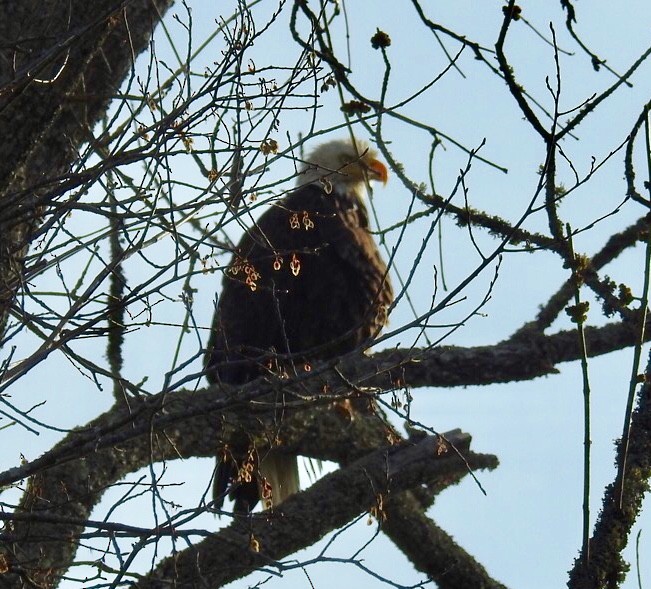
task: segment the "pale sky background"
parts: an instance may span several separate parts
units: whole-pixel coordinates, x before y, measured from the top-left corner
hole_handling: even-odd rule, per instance
[[[459,427],[473,436],[473,450],[497,454],[501,467],[490,473],[477,473],[487,496],[469,479],[441,494],[429,514],[500,581],[511,588],[544,589],[563,586],[581,543],[583,404],[579,362],[559,366],[560,374],[523,383],[458,389],[413,390],[412,417],[440,432]],[[433,126],[471,149],[487,141],[480,154],[509,170],[508,175],[476,161],[467,179],[469,204],[514,220],[525,209],[535,190],[545,149],[519,112],[505,85],[466,50],[458,62],[465,79],[455,70],[400,112]],[[390,105],[408,97],[445,68],[446,59],[432,35],[419,23],[410,1],[347,1],[350,32],[352,82],[369,95],[377,97],[384,68],[381,53],[372,49],[369,40],[378,27],[394,41],[387,51],[393,67],[387,101]],[[516,253],[505,255],[491,299],[477,316],[445,340],[445,344],[480,345],[498,342],[529,320],[568,275],[552,255]],[[82,424],[111,406],[110,385],[101,391],[61,356],[54,355],[26,375],[11,389],[12,400],[23,409],[47,400],[33,415],[61,428]],[[604,486],[613,480],[614,440],[620,436],[633,351],[627,350],[589,361],[592,392],[592,519],[598,515]],[[580,37],[616,71],[623,74],[651,42],[651,5],[641,0],[614,7],[612,2],[575,2]],[[632,79],[634,88],[623,88],[576,132],[579,140],[567,139],[562,145],[581,174],[589,171],[592,155],[601,160],[624,140],[651,92],[651,64],[644,65]],[[562,56],[562,110],[572,109],[616,81],[608,71],[593,72],[589,60],[568,36],[559,2],[522,2],[524,17],[548,38],[552,19],[560,47],[575,54]],[[171,365],[179,330],[158,325],[129,334],[125,375],[136,383],[148,376],[147,390],[158,392]],[[624,198],[623,152],[618,153],[561,207],[563,216],[577,229],[613,210]],[[548,108],[553,108],[544,78],[556,79],[552,49],[521,22],[513,23],[505,46],[519,82]],[[430,18],[486,46],[493,46],[502,22],[501,2],[423,3]],[[310,582],[300,568],[268,581],[264,587],[326,588],[334,583],[368,589],[386,585],[351,564],[328,563],[308,566]],[[383,131],[393,153],[413,180],[426,183],[430,135],[386,118]],[[169,463],[163,478],[166,496],[187,508],[195,506],[209,485],[213,462],[194,459]],[[411,586],[425,579],[381,533],[361,554],[364,566],[398,584]],[[480,262],[465,233],[449,220],[442,221],[445,278],[452,289]],[[258,68],[266,64],[292,65],[299,53],[286,28],[287,9],[250,52]],[[21,451],[29,460],[37,457],[63,435],[46,429],[38,437],[15,425],[0,432],[4,452],[0,458],[2,468],[16,465]],[[637,587],[634,542],[639,530],[642,586],[651,584],[651,510],[648,505],[632,534],[624,557],[633,564],[624,588]],[[411,196],[394,176],[385,189],[376,189],[373,202],[382,225],[393,225],[406,216]],[[608,235],[643,214],[639,207],[628,204],[620,213],[575,238],[575,250],[590,254],[601,247]],[[420,310],[429,308],[439,251],[438,240],[432,238],[409,293]],[[433,171],[438,192],[448,195],[468,157],[446,141],[438,152]],[[215,29],[215,19],[228,16],[232,2],[191,1],[194,48]],[[327,549],[331,558],[349,558],[376,533],[363,518]],[[194,319],[203,327],[208,327],[220,274],[210,274],[195,281]],[[495,269],[492,265],[465,292],[469,299],[434,318],[438,324],[459,321],[485,294]],[[641,292],[643,252],[639,248],[622,256],[606,273]],[[428,229],[428,220],[411,227],[396,256],[396,267],[405,277]],[[115,520],[150,526],[151,499],[146,495],[126,502],[111,517]],[[179,280],[165,289],[166,298],[154,307],[154,320],[176,322],[183,319]],[[277,138],[282,148],[309,125],[310,113],[283,114]],[[317,129],[343,123],[335,90],[323,94]],[[188,18],[180,4],[165,19],[169,33],[184,53],[187,42],[186,30],[171,17]],[[201,183],[189,157],[176,158],[172,177]],[[219,36],[194,64],[196,71],[218,59],[224,42]],[[161,27],[155,35],[158,58],[174,69],[175,64]],[[127,267],[127,277],[134,282],[153,270],[134,256]],[[125,487],[112,489],[92,517],[101,518]],[[98,339],[84,342],[86,355],[103,358],[105,342]],[[345,31],[341,17],[332,28],[336,45],[345,57]],[[16,359],[27,357],[39,343],[27,336],[20,339]],[[390,329],[395,329],[411,317],[404,303],[392,315]],[[163,263],[173,250],[165,241],[147,253]],[[253,9],[259,28],[274,8],[275,1]],[[184,339],[181,359],[197,354],[199,343],[191,337]],[[546,220],[541,212],[526,223],[526,229],[545,231]],[[292,174],[290,162],[280,162],[269,173],[278,178]],[[477,241],[487,251],[496,244],[485,232],[474,230]],[[310,560],[325,546],[326,540],[292,558]],[[269,576],[259,572],[230,586],[247,587]],[[55,290],[55,271],[43,276],[37,288]],[[593,302],[589,319],[601,324],[599,308],[587,291],[582,295]],[[87,218],[77,213],[67,228],[86,229]],[[154,555],[147,553],[138,558],[139,570],[146,570]],[[209,528],[225,524],[208,515],[198,520]],[[414,334],[403,334],[390,343],[412,344]],[[78,559],[98,558],[98,551],[79,550]],[[146,484],[150,473],[144,471],[128,477]],[[0,499],[11,504],[18,492],[8,490]],[[71,260],[67,268],[78,273],[82,261]],[[566,169],[558,176],[571,186],[572,176]],[[175,202],[186,197],[183,187],[176,187]],[[638,149],[638,180],[645,175]],[[570,326],[564,317],[550,331]],[[148,58],[143,55],[138,67],[143,73]],[[445,40],[450,53],[458,51],[454,43]],[[201,370],[198,360],[185,373]],[[433,340],[445,331],[433,330]]]

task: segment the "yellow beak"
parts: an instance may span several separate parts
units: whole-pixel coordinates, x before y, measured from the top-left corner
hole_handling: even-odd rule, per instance
[[[388,169],[384,163],[376,159],[371,159],[368,163],[368,168],[372,173],[372,178],[381,181],[385,186],[388,180]]]

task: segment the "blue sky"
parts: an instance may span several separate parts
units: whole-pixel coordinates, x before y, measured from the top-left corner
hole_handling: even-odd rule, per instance
[[[560,365],[560,374],[528,382],[447,390],[415,389],[412,416],[440,432],[459,427],[473,435],[473,450],[497,454],[501,463],[495,472],[478,474],[487,496],[469,479],[439,496],[430,515],[506,586],[533,589],[563,586],[581,541],[582,423],[581,371],[578,363]],[[458,62],[461,72],[450,70],[430,89],[401,109],[401,113],[437,128],[472,150],[486,140],[480,154],[508,170],[508,174],[476,161],[467,177],[469,204],[513,220],[525,210],[536,189],[538,168],[545,158],[544,147],[517,109],[503,82],[465,50]],[[345,3],[350,30],[351,81],[370,96],[377,98],[384,70],[381,54],[371,48],[369,40],[378,27],[393,38],[388,53],[392,66],[387,103],[402,101],[445,69],[447,61],[435,39],[419,22],[410,2],[375,2],[360,0]],[[505,255],[490,300],[477,315],[445,340],[446,345],[481,345],[499,342],[528,320],[568,275],[554,256],[519,252]],[[620,435],[632,356],[631,350],[589,360],[592,391],[592,518],[597,516],[604,485],[613,479],[613,441]],[[71,427],[84,422],[111,406],[110,387],[100,391],[63,358],[54,356],[18,381],[13,394],[24,406],[48,400],[38,416],[60,427]],[[619,74],[626,70],[648,46],[651,8],[643,1],[626,3],[626,9],[604,2],[576,3],[580,36]],[[632,78],[633,88],[622,88],[562,145],[581,175],[622,143],[651,91],[648,64]],[[178,300],[179,284],[166,289],[154,311],[155,325],[129,334],[125,372],[134,383],[148,377],[147,388],[156,393],[171,363],[179,332],[162,324],[181,321],[184,309]],[[561,110],[570,110],[614,83],[614,76],[605,71],[596,72],[566,32],[560,3],[522,3],[524,17],[548,38],[551,20],[561,49],[575,53],[561,56]],[[520,83],[547,108],[553,108],[545,78],[554,83],[556,74],[552,48],[521,22],[513,24],[505,48]],[[563,204],[560,212],[576,229],[613,210],[625,197],[621,150]],[[487,46],[494,45],[501,23],[500,2],[456,2],[427,7],[430,18]],[[387,119],[383,128],[392,153],[415,182],[428,182],[427,161],[431,136],[403,122]],[[168,463],[164,477],[169,498],[190,507],[206,491],[213,466],[207,459]],[[441,222],[443,267],[449,289],[460,283],[480,263],[466,233],[448,219]],[[363,552],[364,565],[400,584],[411,585],[423,579],[381,533]],[[295,63],[298,52],[286,29],[287,9],[253,47],[250,56],[257,66]],[[334,581],[367,589],[384,585],[352,564],[327,563],[308,567],[311,583],[318,589]],[[405,217],[412,197],[394,175],[385,189],[376,190],[372,201],[382,225],[395,224]],[[438,235],[429,242],[409,292],[417,310],[429,308],[436,265],[440,274]],[[589,255],[601,247],[608,235],[643,213],[631,204],[575,239],[575,249]],[[446,140],[435,158],[434,174],[437,191],[448,194],[468,156]],[[227,3],[191,2],[195,48],[215,29],[215,18],[228,15]],[[61,436],[49,430],[37,437],[15,426],[0,433],[29,458],[35,458]],[[464,293],[468,298],[435,318],[441,324],[458,322],[486,293],[495,268],[491,266]],[[210,274],[195,281],[194,316],[201,326],[208,327],[219,274]],[[327,554],[343,559],[355,553],[376,531],[363,518],[334,544]],[[607,272],[617,281],[624,281],[639,292],[642,284],[642,250],[625,253]],[[396,270],[408,275],[416,250],[429,230],[428,222],[414,223],[398,248]],[[630,539],[640,530],[641,580],[651,583],[651,512],[648,505]],[[282,148],[311,122],[308,110],[284,114],[277,136]],[[317,116],[317,129],[343,124],[336,91],[324,92]],[[304,572],[299,569],[269,581],[265,587],[310,587]],[[177,157],[173,176],[200,184],[199,173],[188,157]],[[149,505],[145,497],[125,503],[113,517],[140,518]],[[218,58],[224,41],[218,36],[194,65],[197,72]],[[170,12],[166,20],[170,36],[184,52],[187,36]],[[174,58],[160,28],[155,42],[159,58],[172,67]],[[346,31],[342,17],[332,27],[335,46],[346,55]],[[291,175],[291,163],[279,160],[265,178],[281,178]],[[166,241],[149,249],[148,254],[164,262],[174,250]],[[393,313],[389,330],[398,327],[412,316],[404,303]],[[17,357],[26,357],[39,344],[34,338],[23,337]],[[540,212],[525,223],[527,229],[545,231],[547,222]],[[104,342],[87,340],[85,354],[102,358]],[[134,259],[126,269],[132,280],[149,270]],[[196,354],[199,343],[187,337],[182,343],[181,356]],[[491,237],[476,230],[476,241],[489,252],[496,245]],[[122,491],[111,490],[95,515],[99,517]],[[589,320],[602,324],[598,305],[587,291],[583,296],[594,302]],[[254,7],[255,18],[266,19],[274,3]],[[231,586],[244,588],[267,576],[263,572]],[[412,344],[414,333],[403,333],[390,343]],[[54,271],[38,285],[44,290],[54,288]],[[81,214],[68,225],[79,230],[89,222]],[[64,266],[78,273],[84,262],[78,257]],[[566,165],[558,175],[571,186],[572,171]],[[306,559],[317,555],[323,542],[299,555]],[[18,455],[3,455],[2,465],[15,466]],[[188,191],[176,185],[174,199],[182,202]],[[633,571],[623,586],[627,589],[638,586]],[[207,515],[203,520],[208,528],[224,524]],[[561,317],[551,329],[568,328],[570,322]],[[642,151],[637,150],[638,175],[643,176]],[[142,555],[140,566],[146,568],[152,555]],[[634,562],[634,548],[629,545],[625,557]],[[453,41],[444,41],[452,54],[458,50]],[[433,340],[445,332],[444,328],[431,330]],[[179,5],[174,11],[185,22],[184,10]],[[395,242],[395,232],[388,236],[390,248]]]

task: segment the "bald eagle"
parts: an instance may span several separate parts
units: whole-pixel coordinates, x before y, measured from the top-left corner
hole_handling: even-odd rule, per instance
[[[224,275],[206,355],[206,375],[211,383],[243,384],[268,372],[295,373],[309,368],[311,363],[332,358],[369,344],[385,325],[393,294],[386,267],[370,233],[367,211],[362,199],[369,181],[387,182],[387,168],[365,143],[336,140],[318,146],[300,166],[296,190],[271,206],[242,238]],[[219,456],[214,486],[215,505],[220,508],[228,488],[236,512],[249,512],[263,496],[267,505],[276,505],[299,489],[296,457],[272,450],[263,456],[255,456],[244,437]]]

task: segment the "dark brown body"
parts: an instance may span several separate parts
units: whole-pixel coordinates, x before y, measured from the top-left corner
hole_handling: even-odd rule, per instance
[[[209,381],[242,384],[270,370],[302,371],[304,363],[328,359],[351,351],[375,338],[386,322],[387,310],[392,301],[392,291],[385,265],[369,232],[366,208],[356,195],[333,191],[328,195],[322,186],[313,184],[298,189],[268,210],[242,239],[230,266],[224,275],[223,288],[215,314],[206,362]],[[215,492],[222,496],[235,467],[219,464]],[[238,510],[238,491],[245,494],[245,488],[233,492]],[[248,497],[249,508],[255,502]]]

